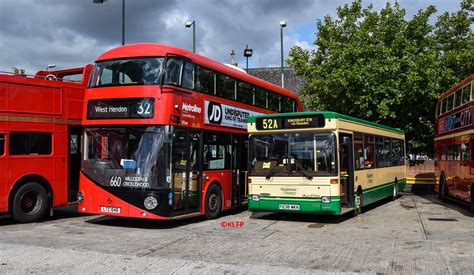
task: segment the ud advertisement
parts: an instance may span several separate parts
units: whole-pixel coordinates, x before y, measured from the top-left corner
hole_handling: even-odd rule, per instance
[[[205,123],[243,129],[247,129],[247,117],[252,116],[260,115],[263,113],[256,112],[241,108],[224,104],[205,100]]]

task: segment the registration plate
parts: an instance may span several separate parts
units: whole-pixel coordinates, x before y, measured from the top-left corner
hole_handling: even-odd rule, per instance
[[[100,209],[101,212],[108,213],[114,213],[119,214],[121,211],[122,210],[118,207],[101,206]]]
[[[300,210],[300,205],[288,204],[279,204],[279,209],[282,210],[293,210],[297,211]]]

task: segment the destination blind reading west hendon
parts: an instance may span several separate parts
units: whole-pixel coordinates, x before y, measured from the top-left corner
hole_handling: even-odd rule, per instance
[[[256,126],[257,130],[274,130],[287,129],[310,128],[321,128],[325,126],[325,120],[324,115],[320,114],[313,115],[292,116],[284,117],[274,117],[256,118]]]
[[[92,100],[91,99],[88,103],[87,119],[104,119],[106,118],[111,119],[136,118],[153,118],[154,112],[154,98],[126,98],[124,99],[114,99]]]

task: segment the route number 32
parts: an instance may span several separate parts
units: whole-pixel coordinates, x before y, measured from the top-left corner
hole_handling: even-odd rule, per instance
[[[148,102],[139,103],[139,104],[137,112],[138,115],[150,115],[151,113],[151,104]]]

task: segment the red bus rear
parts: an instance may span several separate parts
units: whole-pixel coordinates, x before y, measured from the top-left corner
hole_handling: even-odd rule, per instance
[[[135,44],[117,48],[107,52],[98,58],[86,91],[83,122],[85,129],[78,209],[82,212],[118,216],[157,219],[172,219],[204,214],[209,218],[215,218],[224,210],[239,206],[246,200],[247,142],[246,120],[248,116],[266,113],[302,111],[301,103],[295,93],[251,76],[238,70],[186,50],[159,44]]]
[[[52,207],[62,206],[76,199],[80,164],[80,137],[82,133],[81,126],[82,109],[85,86],[81,81],[66,81],[67,78],[79,76],[87,80],[93,66],[89,65],[84,68],[79,68],[49,72],[41,71],[34,76],[27,76],[18,71],[14,74],[0,73],[0,213],[8,213],[13,215],[14,219],[20,222],[31,222],[39,220],[47,213],[51,213]]]
[[[448,198],[469,204],[472,211],[474,211],[474,149],[473,102],[473,91],[474,75],[473,74],[440,96],[437,104],[435,126],[435,171],[436,177],[439,183],[438,190],[440,199],[444,201]]]

